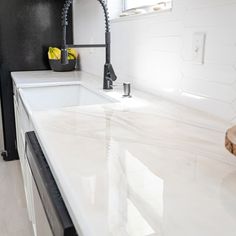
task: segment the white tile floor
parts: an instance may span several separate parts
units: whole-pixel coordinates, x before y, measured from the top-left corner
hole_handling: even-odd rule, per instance
[[[33,231],[30,223],[28,219],[26,203],[23,186],[23,182],[22,178],[20,165],[19,161],[5,162],[0,158],[0,236],[33,236]]]

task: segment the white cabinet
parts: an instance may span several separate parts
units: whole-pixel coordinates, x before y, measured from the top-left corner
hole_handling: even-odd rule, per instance
[[[29,218],[32,223],[34,231],[35,233],[35,224],[33,196],[32,187],[32,181],[33,181],[29,165],[25,156],[25,133],[32,130],[32,126],[30,121],[29,116],[22,102],[19,94],[17,90],[14,85],[14,104],[15,114],[16,130],[17,144],[17,148],[21,166],[23,178],[25,194],[26,198],[28,212]]]
[[[16,125],[17,147],[19,155],[21,166],[26,198],[29,218],[32,223],[34,231],[34,236],[72,235],[77,235],[76,231],[68,213],[63,200],[58,189],[42,151],[39,152],[41,149],[36,136],[34,131],[30,116],[23,102],[17,89],[14,86],[14,101]]]
[[[16,89],[14,85],[14,101],[15,117],[16,127],[17,147],[22,171],[24,186],[27,205],[29,219],[32,223],[33,228],[35,236],[51,236],[52,234],[50,230],[49,231],[50,227],[46,219],[46,216],[44,211],[39,197],[36,192],[36,188],[31,171],[27,158],[25,154],[25,133],[29,131],[33,131],[33,127],[28,113],[24,106],[17,89]]]
[[[25,167],[24,172],[25,177],[24,182],[26,192],[25,190],[25,192],[27,203],[28,212],[29,218],[32,223],[33,228],[35,235],[36,236],[36,224],[35,207],[35,203],[33,193],[33,188],[34,182],[33,177],[31,172],[30,167],[25,157],[25,164],[24,162]]]

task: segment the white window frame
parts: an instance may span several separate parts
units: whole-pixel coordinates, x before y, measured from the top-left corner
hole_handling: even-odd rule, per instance
[[[157,0],[157,4],[153,5],[144,5],[139,7],[127,9],[126,6],[128,0],[122,0],[123,7],[122,8],[122,12],[120,16],[122,17],[126,16],[137,15],[151,13],[155,12],[171,10],[172,8],[172,1],[174,0],[166,0],[160,1],[162,0]]]

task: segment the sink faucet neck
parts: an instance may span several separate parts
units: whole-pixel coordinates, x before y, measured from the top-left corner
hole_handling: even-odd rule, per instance
[[[62,35],[61,59],[61,64],[68,64],[68,53],[67,49],[68,47],[81,48],[89,48],[104,47],[106,52],[105,57],[104,76],[103,89],[112,89],[112,85],[113,83],[117,78],[117,77],[111,64],[111,38],[110,27],[109,14],[107,6],[104,0],[97,0],[100,4],[104,12],[105,22],[105,44],[96,44],[74,45],[68,45],[67,42],[66,38],[68,21],[67,16],[68,18],[68,13],[69,9],[72,4],[73,0],[66,0],[62,11],[62,26],[63,30]]]

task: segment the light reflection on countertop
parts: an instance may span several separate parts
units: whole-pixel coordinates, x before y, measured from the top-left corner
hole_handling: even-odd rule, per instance
[[[115,141],[111,140],[110,142],[108,154],[109,192],[109,231],[115,235],[150,235],[155,233],[159,235],[161,232],[161,225],[163,214],[163,193],[164,181],[159,177],[150,171],[145,165],[126,150],[119,147]]]
[[[134,91],[134,97],[130,100],[122,101],[118,103],[83,107],[73,107],[47,111],[32,112],[33,123],[40,142],[73,221],[81,236],[224,236],[236,236],[236,160],[224,148],[224,132],[228,124],[212,116],[189,109],[173,103]],[[107,94],[116,98],[120,96],[119,90]]]

